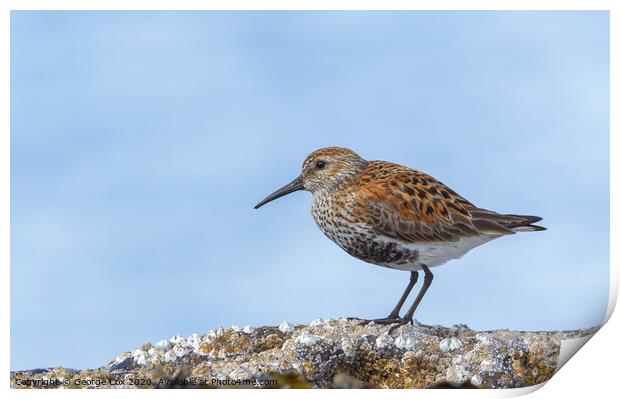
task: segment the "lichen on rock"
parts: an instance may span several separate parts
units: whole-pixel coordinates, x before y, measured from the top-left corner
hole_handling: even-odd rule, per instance
[[[29,388],[27,381],[40,381],[38,388],[338,388],[421,388],[442,387],[446,384],[473,387],[508,388],[534,385],[548,380],[553,374],[558,363],[561,340],[591,335],[597,328],[563,332],[522,332],[505,330],[478,332],[461,325],[450,328],[440,326],[408,325],[395,328],[343,318],[331,320],[316,320],[308,325],[295,325],[285,322],[276,327],[217,328],[206,334],[193,334],[188,337],[177,336],[122,353],[108,364],[93,370],[77,370],[58,368],[11,372],[11,386],[15,388]]]

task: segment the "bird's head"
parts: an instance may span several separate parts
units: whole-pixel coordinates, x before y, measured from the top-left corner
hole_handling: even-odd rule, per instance
[[[271,194],[254,207],[256,209],[267,203],[290,193],[301,190],[311,191],[312,193],[323,190],[328,190],[341,183],[356,176],[363,171],[366,166],[367,162],[353,151],[346,148],[336,147],[327,147],[312,152],[304,161],[302,165],[301,175],[285,186]]]

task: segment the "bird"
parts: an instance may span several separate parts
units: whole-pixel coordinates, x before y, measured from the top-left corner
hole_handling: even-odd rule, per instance
[[[393,269],[410,272],[408,285],[388,317],[361,320],[368,322],[402,325],[413,322],[413,315],[433,281],[434,276],[430,269],[462,256],[474,248],[501,237],[521,232],[543,231],[547,228],[534,224],[541,221],[542,217],[500,213],[478,207],[435,178],[421,171],[391,162],[377,160],[367,161],[350,149],[341,147],[325,147],[312,152],[303,162],[300,175],[288,184],[269,195],[257,204],[254,209],[291,193],[302,190],[312,193],[311,213],[319,229],[331,240],[350,255],[368,263]],[[420,270],[424,273],[423,284],[413,302],[404,315],[399,314],[418,279]]]

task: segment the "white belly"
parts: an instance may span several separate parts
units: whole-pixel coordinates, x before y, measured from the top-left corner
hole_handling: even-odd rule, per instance
[[[479,246],[498,237],[499,236],[486,236],[482,235],[473,237],[465,237],[458,241],[454,242],[432,242],[411,244],[398,241],[399,245],[403,246],[412,251],[417,251],[418,257],[416,261],[412,263],[400,264],[384,264],[383,266],[391,268],[410,271],[421,270],[421,265],[425,265],[429,267],[439,266],[450,260],[459,258],[474,248]]]

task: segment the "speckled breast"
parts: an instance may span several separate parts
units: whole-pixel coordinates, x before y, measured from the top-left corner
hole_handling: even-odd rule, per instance
[[[356,221],[352,214],[354,203],[353,199],[345,196],[336,197],[329,193],[315,192],[313,196],[311,212],[317,225],[326,236],[351,255],[367,262],[386,267],[401,269],[408,269],[415,264],[419,256],[418,251],[407,247],[398,242],[376,234],[368,225]],[[410,267],[402,267],[406,265]]]

